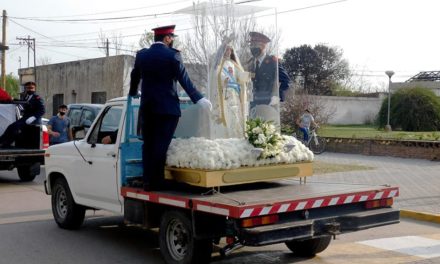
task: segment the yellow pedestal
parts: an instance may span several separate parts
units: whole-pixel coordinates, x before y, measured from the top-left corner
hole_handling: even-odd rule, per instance
[[[305,163],[281,164],[253,167],[242,167],[237,169],[223,170],[216,170],[210,171],[206,170],[182,168],[166,167],[165,174],[165,179],[172,179],[195,186],[204,187],[213,187],[251,183],[256,182],[276,180],[297,177],[304,177],[313,175],[312,162],[303,162]]]

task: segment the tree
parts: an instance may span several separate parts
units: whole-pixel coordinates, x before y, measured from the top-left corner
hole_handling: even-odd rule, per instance
[[[309,45],[303,45],[299,47],[295,47],[287,50],[283,57],[283,64],[291,78],[295,79],[300,76],[304,80],[304,85],[303,89],[309,94],[318,95],[331,95],[334,88],[338,83],[349,77],[349,66],[347,61],[342,58],[343,51],[335,47],[330,47],[323,44],[317,44],[313,48]]]
[[[153,32],[149,32],[145,31],[140,38],[138,43],[140,48],[149,48],[154,42],[154,34]]]
[[[44,57],[39,57],[38,60],[38,65],[46,65],[51,64],[51,58],[47,56],[42,56]]]
[[[18,98],[19,92],[19,79],[16,77],[11,73],[6,75],[6,85],[5,89],[11,97],[16,98]]]
[[[104,54],[110,56],[110,51],[108,50],[112,49],[113,50],[115,55],[119,55],[121,53],[121,49],[123,42],[121,33],[118,34],[114,33],[110,38],[101,30],[99,34],[98,47],[102,50]]]
[[[440,101],[433,91],[426,88],[418,87],[409,88],[401,89],[391,95],[390,104],[390,124],[393,129],[401,129],[405,131],[435,131],[440,130]],[[385,97],[378,115],[378,123],[379,127],[383,127],[387,124],[388,106],[388,98]]]
[[[267,53],[270,55],[278,44],[280,34],[271,28],[263,28],[257,27],[256,21],[254,15],[250,14],[242,16],[235,16],[235,9],[239,6],[232,1],[216,0],[210,0],[206,2],[194,4],[191,14],[193,15],[192,28],[181,38],[182,52],[184,56],[185,63],[193,66],[194,71],[202,83],[207,83],[208,67],[214,53],[226,38],[232,39],[238,56],[242,64],[245,68],[251,57],[248,40],[249,40],[249,32],[256,31],[263,33],[272,40],[267,48]]]
[[[321,96],[309,95],[304,91],[294,94],[294,89],[289,89],[286,95],[285,101],[282,105],[280,115],[282,132],[287,134],[291,134],[297,130],[296,120],[299,118],[306,108],[313,114],[316,124],[326,124],[331,117],[335,114],[336,110],[335,106],[330,106],[323,100]]]

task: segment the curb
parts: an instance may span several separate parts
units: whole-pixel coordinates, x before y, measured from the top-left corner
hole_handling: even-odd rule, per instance
[[[440,215],[436,214],[426,213],[422,212],[418,212],[409,210],[400,210],[400,215],[401,217],[410,218],[417,220],[436,223],[439,224],[440,224]]]

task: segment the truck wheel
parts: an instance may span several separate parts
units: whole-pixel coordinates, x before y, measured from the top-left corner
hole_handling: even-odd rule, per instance
[[[24,166],[17,166],[17,169],[18,175],[21,181],[26,182],[33,181],[35,178],[40,172],[40,163],[33,163],[35,164]]]
[[[52,196],[51,198],[53,215],[56,222],[61,228],[68,229],[78,229],[82,224],[84,220],[85,214],[85,208],[81,206],[76,204],[73,199],[71,192],[65,179],[63,178],[58,178],[55,182],[52,188]]]
[[[212,240],[208,239],[196,240],[193,236],[191,220],[184,213],[177,211],[168,211],[162,215],[159,232],[159,236],[160,250],[167,264],[173,264],[205,263],[210,263],[212,251]]]
[[[312,257],[321,252],[325,250],[329,245],[331,241],[331,236],[323,236],[325,237],[320,237],[306,240],[285,242],[286,246],[294,253],[294,255],[302,257]]]

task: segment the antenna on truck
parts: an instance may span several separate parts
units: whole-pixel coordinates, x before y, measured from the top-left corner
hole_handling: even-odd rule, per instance
[[[84,158],[86,157],[84,157],[79,149],[76,144],[76,140],[74,140],[73,143],[78,152],[84,161],[90,165],[94,164],[93,163],[92,161],[89,161]]]

